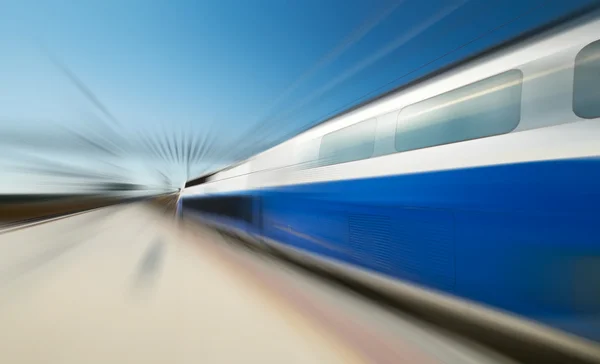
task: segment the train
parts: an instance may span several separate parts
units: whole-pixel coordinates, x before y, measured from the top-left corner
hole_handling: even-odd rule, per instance
[[[453,305],[511,321],[512,328],[522,321],[598,343],[600,338],[600,12],[596,9],[528,32],[340,113],[257,155],[189,182],[180,197],[180,211],[282,253],[322,265],[363,282]]]

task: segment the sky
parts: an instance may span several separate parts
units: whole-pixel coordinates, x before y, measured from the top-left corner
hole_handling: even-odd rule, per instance
[[[593,0],[253,0],[104,0],[72,1],[63,0],[3,0],[0,9],[0,193],[58,192],[85,188],[90,182],[105,181],[131,182],[153,186],[181,186],[185,180],[249,156],[355,104],[589,4]],[[209,142],[210,146],[203,154],[201,145]],[[186,154],[196,155],[188,164]]]

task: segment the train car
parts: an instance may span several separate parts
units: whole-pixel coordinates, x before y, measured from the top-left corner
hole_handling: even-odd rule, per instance
[[[367,282],[385,282],[387,289],[404,289],[403,294],[420,292],[436,301],[481,308],[485,312],[527,320],[596,341],[600,340],[600,13],[595,11],[540,29],[448,67],[334,117],[261,154],[190,184],[182,193],[183,211],[289,254],[312,260]]]

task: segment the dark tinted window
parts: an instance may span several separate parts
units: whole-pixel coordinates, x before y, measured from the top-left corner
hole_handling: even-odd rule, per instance
[[[209,196],[211,197],[193,198],[187,198],[182,200],[182,206],[184,210],[190,210],[232,218],[250,223],[252,222],[252,196]]]
[[[579,117],[591,119],[600,117],[600,40],[590,44],[581,50],[576,57],[575,63],[574,78],[573,103],[573,110]]]
[[[512,70],[448,92],[406,107],[399,114],[396,131],[395,149],[400,152],[474,139],[507,133],[515,129],[520,120],[522,73],[517,70]]]
[[[374,150],[376,127],[376,119],[369,119],[369,120],[361,122],[325,135],[322,139],[319,152],[319,165],[327,165],[348,162],[368,158],[372,156]]]

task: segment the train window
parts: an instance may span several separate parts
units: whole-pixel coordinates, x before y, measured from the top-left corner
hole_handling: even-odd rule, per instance
[[[407,151],[508,133],[516,128],[520,121],[520,117],[522,74],[520,70],[511,70],[448,92],[406,107],[400,111],[397,123],[395,145],[398,152]]]
[[[183,208],[191,210],[231,218],[252,223],[252,196],[238,195],[240,196],[212,196],[195,199],[183,200]]]
[[[576,115],[582,118],[590,119],[600,117],[600,41],[596,41],[583,48],[577,55],[575,61],[573,99],[573,110]]]
[[[342,163],[364,159],[371,157],[374,151],[376,124],[376,119],[374,118],[350,126],[333,132],[326,135],[322,138],[319,151],[319,165],[328,165]]]

